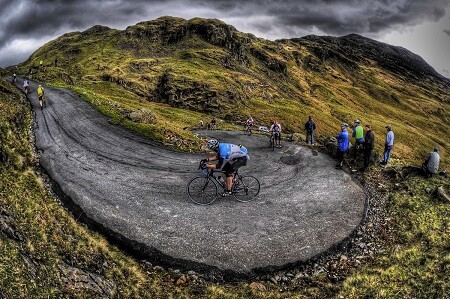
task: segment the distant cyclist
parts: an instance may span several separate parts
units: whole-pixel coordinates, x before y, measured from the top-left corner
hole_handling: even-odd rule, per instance
[[[39,84],[37,89],[37,93],[39,98],[39,101],[41,109],[42,110],[44,106],[44,95],[45,97],[44,89],[41,84]]]
[[[275,145],[276,147],[281,148],[281,133],[282,129],[280,124],[275,120],[274,120],[269,130],[273,134]]]
[[[254,124],[254,121],[252,117],[251,116],[247,119],[246,124],[246,132],[250,132],[248,133],[251,134],[251,131]]]
[[[226,178],[226,189],[222,195],[223,197],[228,196],[232,194],[231,190],[232,188],[233,180],[236,172],[241,166],[245,166],[250,158],[248,154],[248,150],[244,146],[227,143],[220,143],[217,139],[213,139],[209,140],[207,144],[208,148],[216,152],[216,155],[209,158],[201,161],[207,168],[216,169],[222,168],[222,170],[225,174]],[[218,160],[217,164],[208,163],[206,162],[216,161]]]
[[[23,89],[26,95],[28,94],[29,88],[29,82],[26,78],[23,83]]]

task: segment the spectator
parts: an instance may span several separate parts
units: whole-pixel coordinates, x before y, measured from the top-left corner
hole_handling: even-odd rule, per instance
[[[313,121],[311,116],[309,116],[309,118],[307,122],[305,123],[306,139],[306,143],[309,144],[313,145],[314,143],[314,132],[316,128],[315,122]]]
[[[424,163],[422,164],[422,168],[425,173],[426,177],[432,177],[434,173],[435,174],[438,173],[439,165],[440,161],[439,150],[436,146],[433,151],[428,154],[426,159]]]
[[[336,137],[338,145],[337,155],[338,161],[339,162],[336,166],[336,168],[341,169],[342,169],[345,155],[347,153],[349,146],[349,141],[347,127],[348,129],[348,124],[346,123],[342,123],[341,127],[341,131],[338,135],[337,133]]]
[[[365,171],[368,169],[370,162],[370,156],[371,158],[373,147],[374,149],[375,137],[373,133],[371,127],[368,123],[365,127],[366,135],[365,133],[364,144],[364,162],[363,169],[361,170]]]
[[[214,116],[210,123],[210,128],[213,129],[211,130],[216,129],[216,119]]]
[[[199,125],[200,123],[200,128],[203,128],[204,127],[204,123],[203,120],[200,120],[200,121]]]
[[[387,129],[387,133],[385,142],[385,146],[383,156],[383,160],[381,163],[381,165],[387,165],[387,164],[390,158],[391,152],[391,151],[394,145],[394,134],[392,130],[392,126],[391,125],[387,125],[385,128]]]
[[[354,154],[356,159],[358,151],[362,146],[363,146],[365,141],[364,136],[364,131],[361,125],[361,121],[357,119],[357,120],[354,121],[353,128],[352,137],[356,138],[355,139],[355,152]]]

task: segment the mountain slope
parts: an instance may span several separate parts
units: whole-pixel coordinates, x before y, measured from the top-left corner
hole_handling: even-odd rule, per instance
[[[182,128],[195,126],[201,120],[216,116],[228,122],[245,120],[251,114],[258,123],[266,124],[274,118],[279,119],[287,132],[300,132],[309,114],[317,121],[319,137],[334,135],[338,132],[341,121],[350,123],[357,118],[373,125],[377,140],[377,149],[382,150],[386,124],[393,124],[397,142],[392,156],[415,162],[436,145],[443,148],[444,165],[450,164],[446,154],[449,144],[450,81],[437,73],[418,56],[404,49],[377,42],[354,34],[338,38],[309,36],[298,39],[270,41],[239,32],[235,28],[220,21],[195,18],[190,20],[168,17],[164,17],[153,21],[139,23],[122,31],[97,25],[85,31],[66,34],[38,49],[19,69],[24,74],[31,72],[35,78],[54,83],[73,84],[75,90],[83,94],[95,105],[119,122],[129,125],[153,138],[170,141],[175,135],[177,140],[196,139]],[[157,123],[145,124],[130,119],[130,114],[142,108],[152,109]],[[39,60],[44,60],[44,68],[39,68]],[[59,63],[54,66],[55,57]]]

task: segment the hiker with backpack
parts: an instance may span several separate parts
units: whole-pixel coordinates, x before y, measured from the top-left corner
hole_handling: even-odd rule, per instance
[[[309,118],[307,122],[305,123],[306,139],[306,143],[309,144],[313,145],[314,143],[314,132],[316,128],[315,122],[313,121],[311,116],[309,116]]]

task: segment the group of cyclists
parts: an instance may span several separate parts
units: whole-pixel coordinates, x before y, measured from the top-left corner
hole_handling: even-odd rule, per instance
[[[45,92],[44,87],[40,84],[39,83],[37,90],[38,97],[41,110],[45,107]],[[27,96],[30,90],[30,84],[28,80],[26,79],[24,79],[22,87],[25,94]],[[17,75],[15,72],[12,77],[12,83],[15,84],[17,80]]]
[[[273,139],[274,144],[275,142],[274,146],[278,148],[281,148],[281,133],[282,129],[281,125],[278,121],[274,120],[273,120],[271,124],[271,126],[269,130],[269,133],[271,133],[271,143]],[[245,130],[250,136],[254,125],[254,121],[252,117],[250,116],[247,120],[245,126]]]

